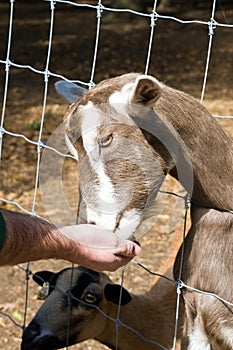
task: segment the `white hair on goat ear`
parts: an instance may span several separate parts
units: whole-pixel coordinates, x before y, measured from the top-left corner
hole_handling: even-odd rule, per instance
[[[153,107],[153,106],[159,98],[161,95],[163,86],[157,79],[152,76],[148,75],[141,75],[136,78],[136,79],[133,90],[132,90],[130,99],[130,103],[138,103],[144,105],[148,107]]]

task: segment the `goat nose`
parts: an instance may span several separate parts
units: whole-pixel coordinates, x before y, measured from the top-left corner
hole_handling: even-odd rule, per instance
[[[32,323],[24,330],[23,334],[23,338],[21,339],[26,342],[31,341],[37,337],[40,333],[40,326],[36,323]]]
[[[92,221],[91,221],[89,222],[87,223],[91,225],[96,225],[96,222]]]
[[[61,348],[59,339],[54,335],[53,334],[50,330],[41,328],[36,322],[31,322],[28,327],[27,327],[23,333],[21,346],[21,350],[52,350],[56,349]]]
[[[51,336],[51,334],[46,332],[47,331],[41,331],[41,327],[35,322],[33,322],[29,324],[29,325],[24,331],[23,333],[21,346],[21,350],[38,350],[45,349],[44,344]]]

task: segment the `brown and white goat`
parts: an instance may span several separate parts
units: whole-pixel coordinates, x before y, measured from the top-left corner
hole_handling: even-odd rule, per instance
[[[120,286],[113,283],[106,274],[97,272],[82,267],[65,269],[57,273],[46,271],[41,271],[35,274],[33,278],[41,286],[45,280],[50,283],[49,294],[33,319],[23,333],[21,350],[52,350],[62,348],[68,344],[72,345],[92,338],[106,345],[111,349],[115,349],[116,343],[116,325],[113,319],[117,318],[120,290]],[[124,324],[119,327],[118,350],[132,350],[136,348],[149,350],[166,349],[172,346],[173,341],[176,305],[176,287],[172,282],[159,278],[151,289],[146,293],[141,295],[129,294],[125,288],[122,289],[120,319]],[[124,327],[124,325],[132,328],[143,337],[148,338],[148,343],[130,329]],[[181,337],[182,316],[180,320],[177,337]],[[112,319],[106,318],[96,307],[100,308],[105,313]],[[167,273],[171,275],[171,266]],[[68,299],[71,293],[74,298]]]
[[[66,139],[71,151],[79,158],[79,165],[81,201],[79,216],[81,222],[91,222],[106,227],[127,238],[137,236],[137,229],[143,221],[152,214],[155,199],[166,174],[170,172],[185,188],[191,197],[191,228],[185,240],[185,249],[182,274],[179,274],[182,252],[178,253],[174,270],[175,278],[180,277],[187,285],[217,294],[233,303],[233,267],[232,259],[233,237],[233,188],[232,184],[233,164],[233,143],[216,121],[200,103],[190,96],[158,82],[154,77],[135,74],[128,74],[103,81],[88,91],[75,91],[75,87],[63,82],[57,84],[57,90],[71,102],[75,102],[66,115],[67,131]],[[233,324],[232,307],[212,297],[182,289],[186,312],[186,340],[183,345],[183,349],[196,350],[222,349],[229,350],[233,348]]]

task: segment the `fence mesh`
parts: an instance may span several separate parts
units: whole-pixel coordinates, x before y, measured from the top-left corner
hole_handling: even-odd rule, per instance
[[[169,81],[169,75],[175,76],[176,65],[182,57],[189,55],[191,65],[180,67],[183,72],[182,89],[192,93],[204,103],[207,95],[207,107],[211,106],[211,97],[217,97],[220,91],[226,101],[226,108],[213,108],[215,117],[225,121],[233,118],[230,101],[232,94],[232,71],[224,72],[225,85],[219,87],[216,71],[218,66],[231,67],[230,44],[227,40],[223,45],[218,32],[223,31],[228,39],[233,35],[233,11],[232,4],[227,4],[214,0],[204,4],[204,9],[194,8],[181,1],[172,3],[165,11],[160,12],[159,2],[155,0],[143,11],[135,9],[133,2],[130,9],[118,5],[118,1],[72,1],[52,0],[32,2],[11,0],[2,2],[0,6],[1,28],[1,44],[0,59],[2,102],[0,133],[0,147],[2,187],[0,198],[2,206],[14,210],[20,210],[30,215],[46,217],[41,201],[39,182],[41,155],[45,148],[72,162],[71,157],[48,145],[47,141],[55,126],[54,116],[58,113],[60,120],[66,109],[66,105],[59,107],[60,100],[53,91],[53,84],[58,78],[74,82],[90,88],[98,81],[107,77],[131,71],[131,64],[135,70],[154,75],[158,72],[158,76]],[[5,328],[5,318],[10,319],[10,329],[24,328],[28,320],[29,280],[39,265],[35,263],[12,268],[13,275],[17,269],[26,277],[25,298],[25,311],[19,310],[15,306],[13,311],[3,303],[0,310],[2,327]],[[215,297],[228,305],[233,306],[230,302],[208,292],[199,291],[181,282],[170,279],[170,283],[176,284],[177,290],[177,311],[174,332],[173,348],[175,349],[177,336],[179,300],[182,288],[186,288]],[[193,42],[188,48],[182,46],[180,35],[187,27],[187,35],[196,36],[196,43],[200,40],[200,58],[195,62],[194,50],[199,50]],[[158,346],[162,349],[167,349],[163,345],[145,337],[129,326],[120,322],[120,307],[118,317],[113,320],[116,324],[116,350],[118,346],[118,332],[121,327],[127,327],[147,342]],[[146,270],[153,275],[157,265],[152,260],[150,268],[138,260],[130,265],[134,268]],[[187,215],[188,208],[186,195],[180,195],[180,218]],[[174,70],[170,70],[162,63],[160,55],[165,57],[170,48],[171,53],[168,59]],[[180,225],[181,237],[186,234],[186,220]],[[123,286],[123,274],[127,278],[128,266],[118,278]],[[169,48],[166,41],[170,35],[177,41],[171,41]],[[112,46],[105,38],[111,38],[118,43]],[[26,111],[26,125],[20,110]],[[27,167],[28,158],[30,175],[23,170]],[[62,29],[62,25],[67,27],[66,38]],[[134,35],[141,32],[141,41]],[[20,104],[27,93],[27,102]],[[17,32],[22,25],[21,38]],[[223,116],[219,113],[222,109],[226,111]],[[181,82],[181,77],[177,75],[177,82]],[[231,130],[230,120],[226,126]],[[200,97],[194,87],[199,89]],[[21,162],[20,169],[18,164],[17,159]],[[9,340],[4,336],[7,345]],[[194,72],[190,74],[191,66]],[[197,72],[193,67],[197,65]],[[103,311],[99,311],[109,318]],[[177,188],[175,183],[172,189]]]

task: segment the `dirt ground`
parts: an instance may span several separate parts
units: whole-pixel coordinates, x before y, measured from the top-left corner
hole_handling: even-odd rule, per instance
[[[186,25],[167,20],[158,20],[156,25],[149,72],[167,84],[191,94],[200,100],[204,73],[209,35],[206,26],[199,24]],[[125,13],[103,13],[99,47],[94,79],[96,83],[102,79],[132,71],[144,73],[150,29],[149,19]],[[96,12],[90,9],[78,8],[57,3],[55,14],[54,32],[49,71],[71,78],[88,82],[90,78],[96,27]],[[19,1],[15,3],[12,41],[10,59],[17,64],[29,65],[39,70],[44,70],[47,52],[50,10],[46,1]],[[37,140],[39,132],[44,88],[43,77],[29,70],[10,67],[9,89],[5,117],[4,127],[13,132],[23,134],[32,140]],[[34,192],[35,176],[37,154],[35,147],[18,138],[4,136],[0,178],[1,182],[0,196],[19,203],[27,209],[31,210]],[[204,103],[211,113],[222,115],[233,115],[233,59],[232,50],[233,28],[219,28],[215,31]],[[157,272],[167,259],[174,254],[171,247],[174,237],[182,237],[183,227],[183,217],[182,202],[178,203],[174,197],[168,196],[163,211],[152,229],[140,239],[143,253],[136,260]],[[0,269],[1,287],[0,310],[10,316],[17,324],[22,325],[24,317],[26,281],[24,271],[18,267],[5,267]],[[63,99],[57,95],[53,86],[55,79],[51,78],[49,82],[49,89],[42,140],[46,141],[54,130],[62,121],[67,105]],[[0,314],[0,349],[15,350],[20,348],[22,330],[6,316]],[[141,293],[149,289],[153,281],[153,277],[133,264],[129,264],[125,273],[124,287],[135,293]],[[179,1],[166,13],[183,19],[208,21],[212,11],[209,6],[194,9],[189,5],[184,6],[184,1]],[[1,35],[0,60],[5,60],[9,17],[9,2],[5,0],[0,3],[0,31]],[[74,192],[74,174],[75,164],[68,160],[66,167],[66,190],[70,203],[76,203],[77,198]],[[30,277],[26,325],[42,303],[35,298],[37,289]],[[30,263],[30,269],[34,272],[43,269],[58,270],[71,264],[61,261],[41,261]],[[233,24],[233,8],[229,6],[216,9],[216,20],[223,23]],[[88,341],[69,349],[107,349],[94,341]],[[218,119],[226,131],[233,137],[233,121],[229,119]],[[5,81],[5,66],[0,63],[0,97],[2,101]],[[167,180],[166,189],[176,192],[182,192],[181,186],[172,179]],[[46,216],[38,188],[36,210],[39,215]],[[120,272],[110,274],[114,281],[120,281]],[[15,206],[1,203],[4,208],[16,210]],[[107,4],[113,5],[113,1],[108,1]],[[171,213],[175,219],[171,222]],[[113,7],[117,7],[116,0]]]

